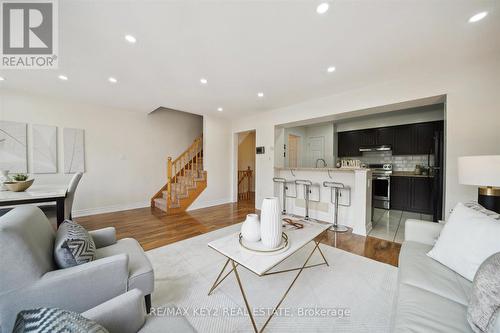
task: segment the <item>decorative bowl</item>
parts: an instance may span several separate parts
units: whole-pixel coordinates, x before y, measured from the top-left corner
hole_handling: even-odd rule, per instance
[[[21,181],[12,181],[4,182],[3,184],[7,189],[8,191],[17,192],[21,192],[26,190],[33,184],[34,180],[35,179],[29,179],[31,180]]]

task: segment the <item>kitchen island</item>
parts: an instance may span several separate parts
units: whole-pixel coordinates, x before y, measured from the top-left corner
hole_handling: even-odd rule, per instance
[[[350,190],[341,190],[341,196],[339,202],[339,219],[338,223],[345,225],[353,229],[353,233],[365,236],[371,231],[372,223],[371,221],[372,211],[371,170],[362,168],[356,169],[328,168],[295,168],[275,167],[275,177],[283,178],[287,180],[287,192],[286,207],[288,212],[301,216],[305,215],[304,187],[299,185],[295,185],[295,180],[303,179],[309,180],[313,183],[310,194],[309,215],[312,218],[333,223],[334,207],[330,188],[324,187],[322,182],[327,181],[343,183]],[[282,194],[282,184],[275,183],[274,194],[281,198]]]

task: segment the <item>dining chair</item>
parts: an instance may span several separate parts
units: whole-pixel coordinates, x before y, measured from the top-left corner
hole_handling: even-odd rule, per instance
[[[76,190],[81,179],[83,175],[82,171],[77,173],[75,173],[70,182],[68,187],[67,194],[65,200],[65,214],[64,218],[67,219],[72,219],[72,208]]]

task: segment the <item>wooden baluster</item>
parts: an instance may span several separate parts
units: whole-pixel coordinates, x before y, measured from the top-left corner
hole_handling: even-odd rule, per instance
[[[252,172],[249,166],[248,165],[247,174],[247,199],[251,198],[250,197],[251,180],[251,172]]]
[[[167,168],[167,209],[170,205],[172,194],[172,184],[171,186],[172,180],[172,158],[170,157],[168,157]]]

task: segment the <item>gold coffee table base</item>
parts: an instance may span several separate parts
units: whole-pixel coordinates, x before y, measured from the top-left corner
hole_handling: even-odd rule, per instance
[[[215,289],[219,286],[222,281],[233,272],[235,273],[236,279],[252,324],[255,333],[263,332],[265,328],[268,324],[281,304],[304,269],[311,268],[323,265],[329,265],[319,245],[326,234],[327,230],[321,234],[318,241],[314,240],[315,246],[301,267],[266,273],[265,273],[259,277],[294,271],[299,271],[273,310],[271,314],[260,329],[258,329],[245,293],[237,268],[240,265],[232,259],[228,258],[210,290],[208,294],[210,296]],[[317,249],[325,262],[312,265],[307,265],[310,259]],[[226,268],[231,261],[232,269],[221,278]]]

